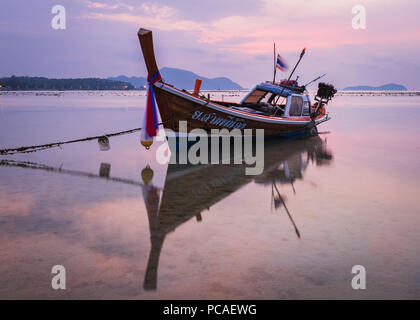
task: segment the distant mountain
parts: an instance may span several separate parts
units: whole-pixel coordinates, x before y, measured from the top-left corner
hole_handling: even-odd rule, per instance
[[[127,82],[108,80],[110,79],[90,78],[78,78],[74,79],[70,78],[66,79],[54,79],[42,77],[28,77],[26,76],[22,77],[10,76],[12,77],[0,78],[0,88],[7,90],[127,90],[134,89],[133,85]]]
[[[241,90],[243,89],[240,85],[225,77],[220,77],[211,79],[201,76],[189,71],[175,68],[164,67],[159,71],[166,82],[171,84],[180,89],[192,90],[194,88],[195,80],[200,78],[202,81],[201,90]],[[128,82],[135,86],[137,88],[143,88],[147,83],[146,77],[129,77],[122,75],[120,76],[107,78],[113,80]]]
[[[397,84],[391,83],[376,87],[370,86],[357,86],[347,87],[342,90],[346,90],[365,91],[363,90],[370,91],[384,91],[389,90],[404,91],[408,90],[404,86]]]

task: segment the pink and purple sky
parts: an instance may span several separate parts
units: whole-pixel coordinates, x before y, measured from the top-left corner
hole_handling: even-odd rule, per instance
[[[121,0],[114,1],[64,0],[15,0],[2,2],[0,13],[0,76],[21,75],[55,77],[104,77],[120,75],[146,76],[146,72],[136,34],[139,27],[153,29],[158,65],[186,69],[207,77],[226,76],[245,87],[251,87],[258,82],[272,79],[274,40],[280,53],[292,66],[303,47],[307,47],[307,53],[296,73],[305,82],[325,72],[328,80],[340,88],[352,85],[380,85],[391,82],[402,84],[409,89],[420,89],[420,28],[419,13],[420,0],[321,1],[283,0]],[[66,8],[66,30],[53,30],[51,26],[51,8],[58,3]],[[352,29],[352,6],[362,4],[366,9],[366,30],[356,30]]]

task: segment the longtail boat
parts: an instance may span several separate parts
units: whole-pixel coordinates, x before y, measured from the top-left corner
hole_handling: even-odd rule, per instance
[[[250,129],[254,132],[258,129],[264,129],[264,137],[298,137],[316,135],[318,125],[330,119],[325,107],[337,91],[331,84],[320,83],[315,98],[316,102],[312,105],[305,86],[299,86],[297,82],[289,79],[278,83],[272,82],[264,82],[257,85],[244,97],[240,103],[213,100],[200,94],[200,87],[201,81],[197,79],[194,92],[178,89],[166,82],[160,76],[155,57],[153,42],[152,31],[141,28],[138,32],[138,36],[147,70],[149,84],[153,89],[160,114],[165,129],[170,129],[176,132],[180,132],[179,121],[187,121],[187,132],[196,129],[202,129],[209,133],[214,129],[237,129],[241,130]],[[300,59],[304,52],[303,50]]]

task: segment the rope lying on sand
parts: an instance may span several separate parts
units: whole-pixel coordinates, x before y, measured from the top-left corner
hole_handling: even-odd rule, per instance
[[[114,133],[105,134],[98,136],[87,137],[85,138],[66,141],[62,141],[40,145],[28,146],[16,148],[0,149],[0,155],[12,155],[18,153],[28,153],[35,152],[56,147],[61,147],[61,145],[81,142],[100,139],[100,138],[117,136],[127,134],[133,133],[142,129],[140,128],[136,128],[128,130]]]
[[[135,128],[129,130],[101,135],[72,140],[67,141],[57,142],[40,145],[29,146],[16,148],[0,149],[0,155],[11,155],[19,153],[30,153],[52,148],[57,147],[61,147],[61,145],[75,143],[88,141],[117,136],[121,135],[130,134],[142,130],[142,128]],[[158,125],[164,125],[169,120],[162,122],[158,123]]]

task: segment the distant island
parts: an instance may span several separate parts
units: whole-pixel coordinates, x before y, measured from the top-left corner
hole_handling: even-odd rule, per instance
[[[123,75],[115,77],[110,77],[106,79],[96,78],[78,78],[58,79],[42,77],[14,76],[0,78],[0,90],[85,90],[130,90],[137,89],[144,90],[147,85],[147,81],[146,77],[130,77]],[[193,90],[196,78],[202,80],[201,90],[244,90],[240,85],[225,77],[207,78],[186,70],[173,68],[164,67],[160,71],[164,80],[169,83],[180,89]]]
[[[0,78],[0,89],[5,90],[127,90],[134,89],[134,87],[131,83],[106,79],[94,78],[63,79],[51,79],[43,77],[21,77],[11,76],[13,77]]]
[[[401,91],[405,91],[408,89],[402,85],[391,83],[380,86],[376,87],[372,86],[352,86],[344,88],[343,90],[365,91],[386,91],[390,90]]]
[[[166,82],[171,84],[180,89],[192,90],[194,88],[195,80],[200,78],[202,81],[201,90],[241,90],[243,89],[240,85],[225,77],[219,77],[210,79],[196,74],[192,72],[186,70],[174,68],[165,67],[160,70],[162,76]],[[147,81],[146,77],[129,77],[122,75],[108,78],[109,80],[113,80],[131,83],[134,87],[141,89],[147,85]]]

